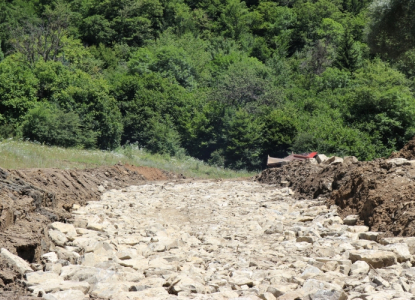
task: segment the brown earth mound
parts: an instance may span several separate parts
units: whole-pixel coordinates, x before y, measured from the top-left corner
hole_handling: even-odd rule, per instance
[[[393,152],[389,158],[405,158],[409,160],[415,160],[415,137],[414,137],[398,152]]]
[[[86,201],[98,200],[102,192],[107,189],[121,188],[131,185],[141,184],[145,181],[164,180],[184,177],[153,168],[119,164],[111,167],[102,167],[94,169],[76,170],[46,169],[0,170],[0,248],[4,248],[32,263],[39,262],[40,255],[47,252],[49,245],[48,237],[44,234],[47,224],[56,221],[67,222],[71,216],[70,212],[74,204],[85,205]],[[19,300],[26,291],[19,284],[20,275],[0,259],[0,299],[13,299],[19,295]]]
[[[373,231],[385,232],[385,236],[415,236],[415,187],[414,183],[415,177],[415,166],[408,161],[399,158],[390,160],[377,160],[370,162],[358,162],[333,165],[318,165],[305,161],[293,162],[281,168],[274,168],[263,171],[256,179],[261,182],[275,184],[282,187],[288,186],[295,191],[298,198],[311,198],[326,197],[328,205],[334,204],[340,207],[340,215],[344,217],[351,214],[356,214],[360,216],[360,220]]]

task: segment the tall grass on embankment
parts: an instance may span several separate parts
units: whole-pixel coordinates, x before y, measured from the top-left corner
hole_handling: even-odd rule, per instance
[[[208,165],[202,161],[188,156],[175,157],[171,157],[167,155],[151,154],[135,145],[130,145],[119,148],[113,151],[89,150],[46,146],[35,142],[21,141],[10,139],[0,141],[0,167],[8,169],[40,168],[81,169],[113,165],[119,162],[140,166],[152,167],[176,173],[181,173],[187,177],[202,178],[232,178],[253,176],[255,173],[244,171],[236,171]]]

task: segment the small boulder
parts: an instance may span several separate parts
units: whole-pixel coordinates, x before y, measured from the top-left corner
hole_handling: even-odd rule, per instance
[[[358,159],[354,156],[346,156],[345,158],[344,156],[344,161],[343,163],[347,165],[354,164],[352,163],[357,163],[358,161]]]
[[[89,299],[89,296],[87,299],[86,297],[82,291],[78,290],[68,290],[64,291],[61,291],[44,295],[43,298],[43,299],[48,300],[69,300],[67,299],[76,300],[82,300]]]
[[[301,275],[301,279],[302,278],[306,280],[312,277],[323,273],[319,268],[312,266],[310,266],[305,269]]]
[[[347,217],[343,219],[343,223],[346,225],[352,226],[356,225],[357,221],[358,223],[359,217],[358,215],[350,215],[348,216]]]
[[[32,267],[31,269],[30,264],[23,259],[11,253],[6,249],[5,248],[1,248],[0,255],[5,261],[14,267],[20,272],[18,273],[24,274],[29,272],[33,272]]]
[[[397,261],[396,255],[392,252],[387,251],[367,250],[358,250],[354,251],[349,251],[349,259],[353,262],[359,261],[364,261],[370,265],[374,268],[382,268],[394,265]]]
[[[57,230],[49,230],[48,234],[53,243],[58,246],[64,246],[67,241],[68,243],[68,237],[67,239],[66,235],[61,232]]]
[[[284,229],[283,223],[281,222],[275,222],[275,223],[271,225],[265,230],[265,234],[272,234],[279,233],[283,233]]]
[[[357,261],[353,263],[350,270],[350,275],[368,274],[370,267],[365,261]]]
[[[59,231],[64,234],[65,234],[68,239],[72,241],[77,235],[76,229],[75,229],[74,225],[70,224],[63,223],[59,222],[54,222],[49,225],[49,228]]]
[[[53,272],[49,272],[37,271],[38,272],[33,272],[26,274],[26,280],[25,282],[27,286],[29,286],[38,285],[48,281],[55,280],[59,280],[63,281],[63,279],[57,274]]]
[[[320,164],[328,160],[328,157],[326,155],[322,154],[319,154],[315,156],[315,158],[319,164]]]
[[[378,236],[383,233],[379,232],[368,232],[370,231],[366,232],[359,233],[359,239],[373,241],[377,241]]]
[[[328,165],[332,165],[341,164],[343,163],[343,158],[334,156],[332,157],[331,157],[324,162],[324,164]]]
[[[409,250],[409,248],[407,244],[403,243],[394,243],[396,244],[391,244],[384,246],[384,249],[389,251],[393,251],[396,254],[398,262],[400,262],[400,263],[408,261],[412,259],[412,256]]]

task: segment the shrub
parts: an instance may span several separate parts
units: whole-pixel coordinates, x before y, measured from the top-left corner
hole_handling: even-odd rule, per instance
[[[56,108],[50,108],[45,105],[40,105],[28,111],[22,126],[22,135],[24,138],[51,145],[70,147],[93,148],[96,144],[96,133],[89,129],[83,126],[78,115],[73,112],[64,112]]]

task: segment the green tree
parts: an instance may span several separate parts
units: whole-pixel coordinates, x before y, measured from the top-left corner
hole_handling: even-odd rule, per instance
[[[264,116],[263,141],[263,156],[265,157],[268,155],[275,157],[282,157],[287,154],[288,150],[293,143],[295,138],[297,134],[297,125],[295,121],[295,112],[287,110],[277,110],[272,110]]]
[[[121,115],[117,106],[115,99],[109,95],[109,85],[105,80],[94,77],[78,69],[73,70],[59,62],[48,61],[48,62],[39,61],[35,66],[34,71],[35,76],[39,80],[37,93],[43,101],[47,101],[55,105],[65,112],[74,111],[81,119],[82,124],[93,130],[97,133],[97,147],[104,149],[113,149],[119,146],[123,129],[122,124]]]
[[[226,36],[237,40],[245,33],[249,32],[249,27],[252,22],[252,16],[247,7],[246,6],[245,2],[241,2],[240,0],[229,0],[226,6],[220,16],[220,21],[222,34]]]
[[[293,39],[293,46],[296,50],[300,50],[305,44],[311,43],[317,39],[317,30],[320,26],[323,19],[328,18],[338,22],[341,18],[342,14],[340,10],[341,5],[339,1],[319,0],[317,1],[305,0],[303,1],[296,1],[294,7],[294,11],[298,18],[298,22]]]
[[[110,22],[101,15],[94,15],[88,17],[84,19],[80,27],[80,32],[84,41],[89,44],[93,44],[97,45],[101,43],[110,44],[113,39],[115,35],[115,31],[111,27]]]
[[[37,60],[42,59],[45,61],[52,60],[57,61],[60,53],[65,45],[65,39],[70,20],[70,15],[71,13],[68,5],[61,1],[57,1],[55,8],[51,9],[47,7],[41,20],[34,21],[32,22],[28,21],[21,26],[15,27],[12,31],[12,36],[10,39],[11,44],[16,51],[22,54],[25,59],[23,61],[33,67]]]
[[[140,145],[147,146],[150,140],[155,140],[148,132],[154,132],[150,123],[169,118],[169,122],[165,122],[159,127],[162,129],[173,124],[175,129],[182,136],[186,133],[188,124],[191,117],[193,101],[190,94],[184,88],[177,84],[173,84],[168,80],[155,73],[150,73],[139,76],[127,75],[119,78],[112,88],[112,93],[117,100],[121,112],[123,117],[124,129],[123,137],[122,141],[138,142]],[[169,134],[175,134],[173,129]]]
[[[262,133],[263,129],[263,125],[262,121],[246,111],[242,109],[238,109],[230,118],[226,124],[227,128],[227,134],[225,150],[224,152],[225,156],[225,166],[240,169],[247,169],[251,170],[260,169],[264,159],[262,155],[262,148],[263,138]]]
[[[378,53],[382,55],[382,57],[393,59],[397,58],[407,51],[415,47],[415,24],[413,20],[415,17],[415,2],[406,0],[392,0],[384,1],[376,0],[370,5],[369,10],[370,22],[368,25],[368,33],[367,37],[372,53]]]
[[[43,103],[28,111],[22,124],[22,129],[21,129],[23,138],[51,145],[66,147],[94,148],[96,144],[96,133],[89,129],[84,127],[77,113],[71,112],[66,113],[56,108],[52,109],[48,107]]]
[[[197,73],[193,65],[184,49],[173,46],[165,46],[157,49],[154,52],[147,48],[141,48],[133,54],[131,59],[129,62],[129,69],[132,74],[144,74],[152,72],[156,72],[164,78],[166,78],[172,81],[172,83],[177,83],[186,88],[192,89],[196,87],[197,83]]]
[[[344,97],[348,107],[346,119],[349,123],[363,132],[367,132],[373,139],[373,143],[379,142],[386,148],[377,154],[385,157],[393,150],[400,149],[404,144],[408,140],[415,134],[415,100],[410,87],[411,83],[407,80],[403,74],[398,71],[393,69],[383,62],[376,60],[366,64],[364,68],[360,69],[354,73],[355,78],[351,84],[347,94]]]
[[[37,101],[37,87],[39,82],[30,69],[20,63],[19,60],[18,55],[13,55],[5,58],[0,64],[0,125],[10,124],[14,127],[19,125],[23,117],[29,109],[33,108]]]
[[[343,70],[348,70],[352,74],[360,67],[361,63],[361,55],[358,47],[350,33],[349,30],[345,29],[344,33],[340,43],[337,49],[337,56],[335,62],[335,66]]]
[[[147,149],[153,153],[158,153],[167,154],[173,156],[178,155],[184,153],[184,150],[181,146],[181,136],[175,128],[174,124],[169,115],[164,115],[163,117],[159,116],[156,116],[148,120],[148,128],[143,134],[146,141],[145,145],[146,149]]]

